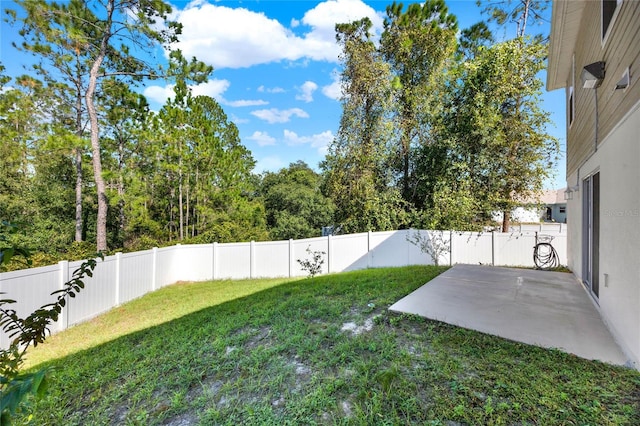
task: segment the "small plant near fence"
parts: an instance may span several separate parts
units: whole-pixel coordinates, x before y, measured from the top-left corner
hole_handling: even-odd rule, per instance
[[[407,241],[413,244],[419,248],[421,252],[429,255],[434,265],[439,266],[439,259],[444,255],[449,254],[451,249],[450,240],[444,236],[449,234],[449,232],[436,230],[424,234],[417,230],[414,230],[407,235]]]
[[[297,259],[297,261],[300,265],[303,271],[307,272],[309,278],[313,278],[320,273],[325,260],[323,259],[327,252],[321,251],[312,251],[309,245],[306,250],[310,257],[306,259]]]
[[[10,299],[0,299],[0,328],[12,339],[8,349],[0,349],[0,425],[10,425],[12,417],[26,406],[28,397],[32,395],[38,397],[43,395],[47,387],[47,375],[50,369],[45,368],[32,373],[25,373],[21,371],[27,349],[44,342],[49,332],[50,323],[57,321],[69,297],[74,298],[84,287],[84,278],[93,276],[93,271],[97,263],[97,259],[89,259],[82,263],[62,289],[54,291],[51,295],[56,297],[55,302],[44,305],[24,318],[19,317],[15,309],[8,308],[17,301]],[[25,263],[29,265],[29,253],[26,249],[15,247],[10,241],[8,234],[15,233],[16,227],[5,222],[0,225],[0,266],[9,262],[13,257],[17,255],[25,259]],[[102,258],[102,253],[96,256]],[[0,292],[0,297],[5,293]]]

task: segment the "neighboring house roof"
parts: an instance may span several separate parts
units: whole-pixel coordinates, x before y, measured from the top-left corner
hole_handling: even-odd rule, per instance
[[[541,204],[549,205],[558,204],[566,204],[566,200],[564,199],[564,195],[565,189],[560,189],[558,190],[554,190],[544,191],[541,196],[540,199]]]
[[[546,89],[550,91],[566,87],[566,70],[571,69],[574,48],[576,44],[586,1],[564,0],[558,0],[553,2],[553,17],[551,29],[547,74]]]
[[[521,205],[525,206],[540,205],[566,204],[564,197],[565,188],[561,189],[555,190],[546,190],[541,192],[538,196],[534,196],[529,198],[522,201]]]

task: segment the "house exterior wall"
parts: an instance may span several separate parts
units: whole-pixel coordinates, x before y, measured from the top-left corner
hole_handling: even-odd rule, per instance
[[[602,35],[601,1],[572,2],[565,0],[554,0],[547,89],[551,90],[565,86],[568,100],[572,92],[574,117],[570,124],[571,105],[567,101],[567,186],[573,189],[573,198],[567,201],[568,231],[568,266],[578,278],[584,281],[583,272],[584,246],[583,231],[587,225],[583,221],[584,180],[596,173],[600,175],[598,272],[599,294],[593,297],[603,318],[619,343],[636,367],[640,369],[640,81],[640,0],[620,0],[604,41]],[[582,89],[581,72],[583,67],[598,61],[605,61],[605,77],[599,89]],[[631,83],[624,91],[615,88],[628,67]]]
[[[595,124],[596,119],[595,100],[595,89],[583,89],[580,77],[583,66],[599,61],[605,61],[605,78],[598,91],[598,139],[601,143],[640,98],[640,84],[635,77],[640,76],[640,2],[633,0],[624,0],[620,5],[603,44],[601,34],[601,7],[599,1],[587,1],[582,16],[582,22],[578,35],[578,41],[574,49],[575,66],[565,70],[567,90],[573,83],[574,87],[575,116],[571,125],[567,122],[567,175],[573,174],[579,167],[595,150]],[[616,83],[620,80],[628,67],[631,76],[630,85],[626,90],[615,90]]]
[[[551,208],[551,214],[552,212],[551,221],[561,223],[567,223],[567,221],[566,204],[564,203],[562,204],[556,204],[548,206],[547,207]],[[561,210],[562,208],[566,209],[562,212]]]
[[[600,172],[600,240],[599,261],[600,285],[598,301],[603,318],[627,355],[636,362],[636,367],[640,367],[640,139],[640,102],[634,109],[602,143],[597,152],[588,159],[580,168],[580,181],[596,172]],[[568,213],[571,218],[568,222],[568,259],[569,267],[579,279],[582,279],[582,247],[583,243],[582,230],[582,189],[574,193],[573,199],[568,201]],[[577,171],[567,177],[573,186],[578,180]]]

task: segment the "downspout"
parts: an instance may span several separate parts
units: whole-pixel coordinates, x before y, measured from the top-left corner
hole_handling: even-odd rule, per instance
[[[598,149],[599,124],[599,118],[598,97],[598,90],[597,86],[594,90],[595,96],[595,126],[594,149],[594,153],[596,153]]]

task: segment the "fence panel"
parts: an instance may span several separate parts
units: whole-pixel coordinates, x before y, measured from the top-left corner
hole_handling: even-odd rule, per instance
[[[567,229],[566,223],[554,222],[541,222],[534,224],[515,224],[510,226],[509,232],[537,232],[558,234],[559,233],[565,233]]]
[[[533,259],[533,253],[536,242],[536,236],[535,232],[514,232],[512,233],[495,233],[494,240],[494,255],[495,253],[494,264],[497,266],[519,266],[530,267],[535,266]]]
[[[172,282],[183,281],[201,281],[213,279],[213,244],[195,244],[193,245],[180,245],[174,256],[174,267],[178,272],[176,279]]]
[[[477,264],[491,265],[493,257],[492,252],[492,237],[491,233],[461,232],[452,232],[452,251],[451,258],[453,264],[459,263],[464,264]]]
[[[399,231],[392,231],[371,233],[371,267],[387,267],[404,266],[409,263],[410,253],[412,245],[407,240],[408,231],[403,230]]]
[[[407,241],[409,245],[409,255],[408,264],[415,265],[434,265],[437,256],[438,265],[449,265],[450,261],[450,241],[451,235],[450,231],[431,231],[411,229],[407,231]]]
[[[215,268],[217,268],[216,275],[217,278],[240,279],[250,278],[251,268],[251,247],[250,243],[226,243],[217,245],[216,262]]]
[[[285,277],[289,276],[289,241],[277,241],[273,242],[258,242],[254,243],[254,278],[260,278],[264,277],[266,278]]]
[[[0,291],[6,294],[0,294],[0,299],[11,299],[17,302],[4,307],[15,310],[18,316],[23,318],[42,306],[55,301],[55,297],[50,294],[60,288],[60,265],[53,265],[51,266],[41,267],[4,273],[0,274]],[[0,348],[8,348],[10,343],[10,339],[4,332],[0,331]],[[60,331],[57,323],[50,327],[51,332]]]
[[[174,283],[180,280],[180,272],[177,268],[178,265],[177,260],[177,253],[182,246],[172,246],[170,247],[159,248],[157,251],[156,266],[156,288],[160,288],[167,285]]]
[[[326,237],[320,237],[314,238],[296,240],[293,243],[293,263],[291,268],[292,272],[292,276],[306,276],[307,272],[302,269],[298,260],[304,260],[306,259],[311,260],[312,255],[307,252],[307,247],[312,252],[319,251],[324,252],[323,258],[324,262],[321,268],[321,274],[325,274],[328,273],[328,256],[329,252],[328,243],[329,239]]]
[[[117,295],[116,291],[117,269],[116,256],[108,256],[102,261],[98,260],[96,267],[93,273],[93,277],[88,277],[84,279],[85,288],[74,298],[71,298],[68,302],[67,309],[69,326],[85,321],[110,309],[116,305],[116,299]],[[82,263],[82,261],[69,262],[69,277]]]
[[[357,234],[343,235],[331,237],[330,267],[331,272],[338,272],[364,269],[368,267],[368,233],[361,233]]]
[[[568,265],[567,239],[567,234],[555,234],[551,240],[551,244],[554,248],[558,256],[559,261],[560,265],[564,265],[564,266]]]
[[[120,276],[119,302],[124,303],[144,295],[152,290],[153,282],[153,249],[144,251],[124,254],[121,255]]]

